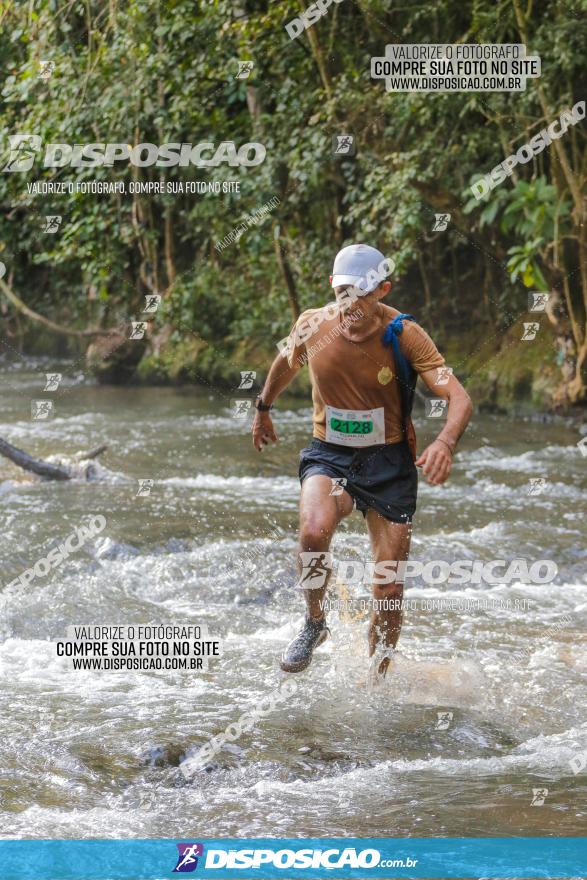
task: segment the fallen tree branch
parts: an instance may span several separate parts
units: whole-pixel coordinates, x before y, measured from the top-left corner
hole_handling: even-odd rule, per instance
[[[76,455],[76,459],[81,460],[91,460],[96,458],[108,449],[108,445],[104,443],[98,446],[87,453],[81,453],[81,452]]]
[[[25,470],[30,471],[38,475],[47,479],[64,481],[71,479],[71,474],[69,470],[65,468],[40,459],[35,459],[26,453],[1,438],[0,439],[0,454],[8,458],[15,464]]]
[[[16,307],[18,311],[24,314],[31,319],[40,323],[61,334],[83,337],[108,336],[116,332],[115,328],[109,329],[101,329],[79,330],[63,326],[54,322],[31,309],[20,299],[2,279],[0,279],[0,289],[8,300]]]

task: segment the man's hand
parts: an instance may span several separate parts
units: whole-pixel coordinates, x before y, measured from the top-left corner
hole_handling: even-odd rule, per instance
[[[256,450],[260,452],[263,448],[271,442],[277,443],[278,439],[273,427],[273,424],[269,412],[261,412],[257,411],[253,422],[252,429],[253,444]]]
[[[452,462],[452,454],[448,446],[445,442],[439,440],[435,440],[427,447],[415,462],[415,465],[423,468],[423,472],[430,484],[435,485],[441,485],[446,481],[450,473]]]

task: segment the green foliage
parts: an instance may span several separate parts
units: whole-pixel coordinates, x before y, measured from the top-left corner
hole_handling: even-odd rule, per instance
[[[555,187],[547,182],[543,175],[530,181],[518,180],[514,186],[509,188],[504,184],[501,188],[488,194],[480,201],[473,197],[467,202],[464,211],[470,213],[482,202],[477,221],[479,228],[491,227],[499,220],[499,228],[505,237],[511,236],[524,243],[511,246],[507,252],[510,256],[506,266],[514,282],[521,278],[525,287],[548,291],[549,285],[545,278],[540,263],[545,260],[549,249],[562,230],[568,233],[570,229],[570,203],[566,198],[559,199]]]
[[[584,0],[548,0],[528,6],[528,53],[542,56],[542,77],[521,93],[387,94],[382,81],[370,79],[370,57],[383,55],[387,42],[522,42],[513,5],[481,0],[469,5],[453,0],[429,0],[399,8],[387,0],[363,0],[333,5],[309,33],[290,41],[284,25],[301,10],[289,0],[216,0],[199,4],[189,0],[76,0],[36,0],[31,3],[9,3],[0,21],[0,58],[5,75],[0,98],[0,118],[5,156],[9,133],[35,132],[46,142],[192,143],[261,141],[268,154],[257,168],[151,168],[39,169],[33,174],[0,174],[0,239],[14,289],[31,307],[49,316],[69,311],[70,323],[109,325],[140,312],[145,294],[158,290],[165,298],[157,320],[171,328],[171,345],[193,336],[221,348],[249,340],[271,352],[294,320],[272,237],[277,223],[301,309],[329,300],[328,276],[336,249],[352,241],[373,242],[396,261],[397,296],[446,335],[473,321],[486,330],[498,327],[507,304],[524,302],[524,286],[547,290],[554,276],[556,243],[578,232],[567,182],[551,146],[480,201],[471,198],[469,183],[492,168],[549,122],[538,97],[538,85],[553,115],[574,103],[582,74],[585,27],[579,15]],[[43,196],[27,193],[27,182],[81,179],[160,181],[239,181],[240,193],[213,195],[109,195]],[[249,226],[240,240],[219,251],[214,246],[275,195],[281,201],[265,221]],[[585,147],[585,124],[576,126],[562,138],[573,173],[580,175]],[[332,136],[349,131],[357,137],[357,155],[351,160],[332,156]],[[53,237],[42,232],[44,215],[63,214],[62,231]],[[434,213],[451,212],[453,222],[446,233],[432,233]],[[249,79],[235,79],[238,59],[255,62]],[[55,64],[50,79],[39,78],[40,63]],[[556,259],[574,259],[567,248]]]

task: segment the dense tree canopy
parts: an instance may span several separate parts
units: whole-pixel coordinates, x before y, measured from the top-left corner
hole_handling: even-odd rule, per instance
[[[395,297],[423,322],[453,356],[465,380],[488,379],[496,353],[510,345],[521,353],[519,321],[527,317],[527,291],[550,291],[548,312],[541,325],[540,357],[551,371],[554,402],[585,400],[587,377],[587,231],[584,200],[586,121],[575,125],[478,202],[469,186],[584,97],[585,0],[473,0],[430,0],[398,7],[390,0],[347,0],[331,4],[319,21],[292,40],[284,26],[308,4],[295,2],[158,0],[6,0],[0,7],[0,52],[4,76],[0,105],[4,164],[9,153],[8,135],[37,133],[44,143],[184,143],[259,142],[266,148],[266,160],[254,167],[133,167],[122,161],[109,168],[51,168],[0,174],[0,258],[8,269],[1,283],[4,335],[21,342],[36,319],[23,316],[19,301],[38,314],[71,328],[109,328],[141,315],[145,294],[159,293],[163,299],[145,346],[144,361],[169,374],[172,352],[185,366],[213,372],[221,357],[266,363],[299,309],[327,301],[332,256],[345,242],[368,241],[395,258]],[[526,43],[528,54],[541,56],[543,73],[520,93],[392,93],[370,75],[370,57],[384,55],[386,43]],[[32,181],[110,180],[240,182],[240,193],[193,194],[38,195],[26,191]],[[357,155],[334,156],[331,139],[352,132]],[[57,234],[43,233],[46,215],[63,215]],[[451,214],[447,230],[433,232],[434,215]],[[253,62],[249,77],[238,78],[239,60]],[[244,234],[219,247],[233,231],[244,224]],[[272,205],[255,223],[246,220],[268,203]]]

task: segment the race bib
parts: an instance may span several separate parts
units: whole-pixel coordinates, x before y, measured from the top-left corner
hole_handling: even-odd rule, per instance
[[[385,443],[384,407],[374,409],[357,411],[353,410],[343,410],[326,405],[326,442],[353,447],[364,447]]]

